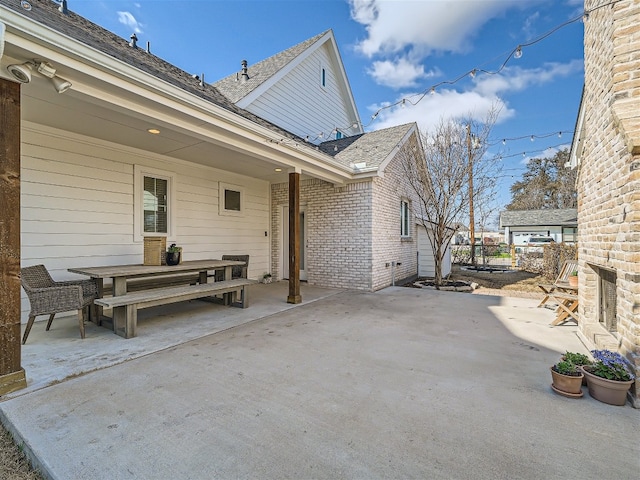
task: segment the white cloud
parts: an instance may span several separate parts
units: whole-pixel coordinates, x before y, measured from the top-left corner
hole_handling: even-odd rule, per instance
[[[436,76],[441,73],[435,69],[429,72],[424,72],[424,66],[410,62],[407,58],[398,58],[394,60],[374,61],[371,68],[366,72],[373,77],[377,84],[390,87],[395,89],[416,86],[418,81],[424,79]]]
[[[482,121],[486,119],[489,111],[493,108],[500,108],[499,123],[513,116],[515,112],[499,97],[483,95],[475,91],[463,92],[441,89],[432,94],[404,94],[396,100],[401,103],[402,98],[410,99],[414,102],[421,99],[416,105],[405,104],[405,107],[398,106],[382,110],[370,128],[376,130],[402,124],[413,122],[417,123],[421,131],[429,131],[439,123],[441,119],[471,117],[475,120]],[[383,105],[375,105],[371,107],[372,112],[376,111]]]
[[[485,22],[519,4],[519,0],[492,0],[476,1],[460,0],[438,1],[405,1],[381,0],[350,0],[352,18],[366,27],[368,37],[357,45],[358,50],[369,57],[380,54],[397,52],[409,48],[424,55],[434,51],[460,52],[466,49],[469,41]]]
[[[491,109],[496,107],[500,109],[498,123],[505,121],[515,115],[515,111],[509,108],[507,102],[500,96],[521,91],[533,85],[550,82],[558,78],[579,72],[583,67],[582,60],[575,60],[565,64],[551,63],[535,69],[507,68],[499,75],[480,75],[475,79],[473,89],[468,91],[457,91],[453,89],[437,89],[433,95],[429,93],[404,93],[391,103],[399,105],[379,110],[386,105],[374,105],[370,107],[372,113],[380,110],[378,115],[370,127],[375,130],[405,123],[417,122],[421,130],[429,130],[443,118],[458,118],[471,116],[474,120],[483,121]],[[402,98],[411,101],[401,106]]]
[[[132,29],[136,33],[142,33],[142,24],[140,24],[130,12],[124,11],[118,11],[118,21],[122,24]]]
[[[568,63],[547,63],[541,67],[532,69],[525,69],[518,67],[505,68],[500,74],[492,75],[479,75],[475,81],[476,85],[475,90],[484,95],[496,95],[511,92],[516,92],[521,91],[533,85],[538,85],[550,82],[560,77],[565,77],[582,71],[584,67],[583,60],[573,60]]]

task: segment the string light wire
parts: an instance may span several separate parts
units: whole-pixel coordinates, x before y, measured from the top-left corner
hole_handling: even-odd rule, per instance
[[[479,73],[494,75],[500,73],[507,65],[512,58],[521,58],[523,47],[529,47],[545,39],[561,29],[580,20],[587,19],[590,13],[602,8],[616,4],[622,0],[613,0],[584,11],[580,14],[558,25],[531,41],[518,44],[514,49],[510,50],[506,58],[497,70],[493,71],[480,68],[473,68],[460,75],[452,80],[448,80],[442,81],[431,86],[420,93],[409,96],[379,108],[371,117],[370,122],[362,127],[365,128],[372,124],[383,110],[389,109],[399,105],[406,106],[407,102],[415,107],[429,93],[434,94],[437,88],[443,85],[453,85],[468,76],[474,77]],[[415,97],[418,97],[414,102],[410,99]]]

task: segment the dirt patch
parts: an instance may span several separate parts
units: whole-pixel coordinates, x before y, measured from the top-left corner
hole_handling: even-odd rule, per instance
[[[517,270],[511,271],[504,273],[497,271],[492,272],[482,271],[464,270],[458,265],[453,265],[451,274],[449,280],[457,281],[474,282],[478,284],[479,288],[494,289],[525,292],[542,293],[537,285],[550,282],[543,275]]]

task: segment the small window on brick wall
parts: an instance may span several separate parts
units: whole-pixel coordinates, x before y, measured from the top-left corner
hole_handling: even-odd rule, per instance
[[[401,237],[410,237],[410,224],[409,220],[410,216],[409,210],[410,210],[409,206],[409,202],[405,200],[401,200],[401,208],[400,212],[401,220]]]

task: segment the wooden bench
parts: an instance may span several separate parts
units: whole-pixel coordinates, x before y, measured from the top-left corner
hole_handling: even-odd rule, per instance
[[[248,299],[246,286],[255,282],[241,278],[218,282],[157,288],[128,293],[124,295],[100,298],[93,301],[96,305],[108,308],[126,308],[124,325],[114,325],[114,332],[127,338],[136,337],[137,319],[137,313],[138,309],[201,298],[228,293],[233,294],[232,305],[248,308]],[[240,300],[236,300],[239,293]]]
[[[199,282],[199,276],[200,275],[188,272],[183,274],[137,278],[127,279],[127,292],[132,292],[172,286],[184,285],[193,285]],[[103,287],[103,296],[112,295],[113,286],[110,284]]]

